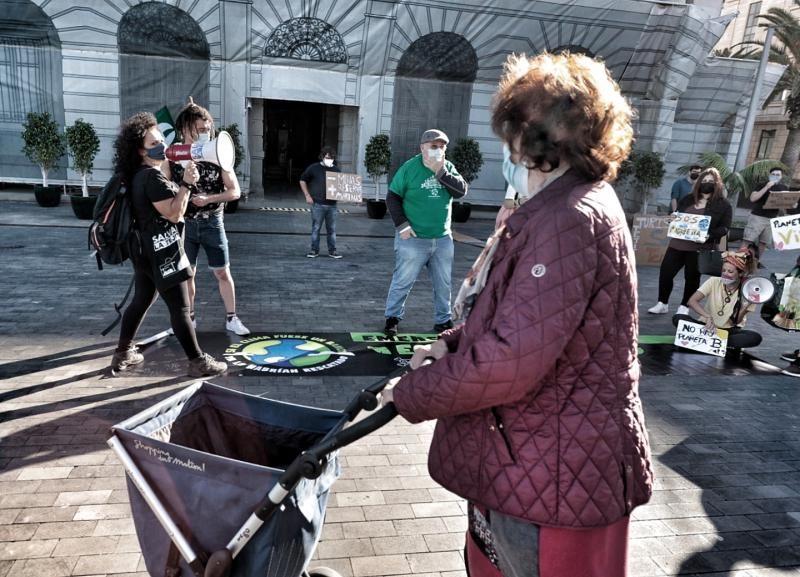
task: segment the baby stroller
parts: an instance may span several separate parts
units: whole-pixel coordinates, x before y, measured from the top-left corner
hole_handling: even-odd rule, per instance
[[[113,427],[109,443],[126,469],[133,519],[148,573],[154,577],[295,577],[303,575],[320,536],[329,490],[339,473],[336,450],[380,428],[397,414],[392,403],[357,422],[352,422],[362,410],[371,411],[378,406],[378,395],[388,381],[383,380],[361,391],[342,412],[291,404],[257,397],[201,381],[186,388],[154,406]],[[328,577],[337,573],[323,567],[310,574]]]

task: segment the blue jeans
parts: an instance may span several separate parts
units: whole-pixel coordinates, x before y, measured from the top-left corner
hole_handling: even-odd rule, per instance
[[[423,267],[427,265],[433,286],[434,310],[434,324],[446,323],[451,317],[450,299],[451,295],[451,276],[454,248],[452,236],[448,235],[437,239],[423,239],[414,237],[404,240],[396,233],[394,242],[395,256],[395,265],[393,275],[386,302],[385,318],[395,317],[401,320],[404,316],[406,300]]]
[[[202,246],[206,253],[209,269],[214,270],[220,270],[226,268],[229,264],[229,253],[228,242],[224,226],[224,215],[221,209],[218,213],[212,214],[207,217],[186,218],[185,222],[186,226],[184,248],[192,267],[196,268],[199,250]]]
[[[311,243],[311,250],[314,252],[319,252],[320,236],[323,220],[325,224],[328,251],[331,253],[336,251],[336,219],[337,209],[336,205],[326,205],[321,203],[313,202],[311,209],[312,220]]]

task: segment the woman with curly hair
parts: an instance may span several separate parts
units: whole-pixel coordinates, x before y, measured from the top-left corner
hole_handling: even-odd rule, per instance
[[[631,109],[602,63],[582,55],[545,53],[533,58],[510,56],[493,103],[492,127],[505,144],[503,175],[525,200],[493,234],[461,287],[454,308],[459,324],[431,345],[418,348],[411,360],[412,370],[383,395],[410,422],[438,419],[429,456],[429,472],[442,486],[470,501],[466,556],[471,575],[540,576],[625,576],[630,512],[650,499],[653,481],[648,440],[638,391],[636,270],[625,214],[610,183],[632,146]]]
[[[698,215],[711,216],[707,239],[697,242],[689,240],[671,238],[661,263],[659,273],[658,302],[647,311],[652,314],[663,314],[668,312],[668,302],[673,286],[674,279],[680,269],[684,268],[684,287],[682,299],[676,314],[685,315],[689,313],[688,301],[700,285],[701,275],[698,264],[699,253],[703,251],[712,251],[719,243],[720,239],[728,233],[732,219],[732,207],[725,197],[724,183],[719,172],[714,167],[704,169],[696,180],[691,193],[678,202],[677,212]]]
[[[145,360],[134,344],[136,333],[148,310],[159,294],[168,307],[172,329],[189,360],[188,375],[195,377],[216,375],[225,371],[227,366],[201,351],[191,322],[187,280],[191,272],[182,250],[181,224],[190,194],[190,190],[199,177],[193,164],[187,167],[180,186],[169,181],[161,171],[166,148],[153,114],[141,112],[124,121],[115,142],[114,171],[122,175],[129,192],[135,231],[131,257],[134,267],[134,295],[132,301],[123,314],[118,345],[112,357],[112,373],[120,372]],[[163,255],[173,255],[179,258],[165,259]]]

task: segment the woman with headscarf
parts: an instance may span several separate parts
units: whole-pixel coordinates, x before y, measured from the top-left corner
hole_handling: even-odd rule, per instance
[[[504,177],[526,200],[495,231],[464,282],[455,303],[456,319],[464,323],[413,354],[410,372],[384,393],[384,402],[394,402],[400,415],[413,422],[438,418],[429,456],[429,472],[443,487],[469,500],[468,565],[471,576],[501,573],[507,577],[625,576],[630,512],[650,499],[653,482],[648,442],[638,390],[636,269],[626,217],[611,185],[620,163],[628,156],[632,139],[631,109],[602,63],[582,55],[545,53],[534,57],[510,56],[493,103],[492,126],[505,145]]]

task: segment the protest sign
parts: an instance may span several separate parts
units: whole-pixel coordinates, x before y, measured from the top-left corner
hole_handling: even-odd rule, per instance
[[[672,217],[668,216],[649,216],[635,215],[632,224],[632,236],[637,265],[644,265],[659,266],[668,245],[667,230]]]
[[[800,215],[785,215],[787,216],[777,217],[770,220],[773,243],[776,250],[791,250],[800,248]]]
[[[358,203],[362,203],[362,181],[360,175],[351,173],[335,172],[326,171],[326,199],[344,202]]]
[[[800,198],[800,191],[774,191],[776,192],[771,192],[764,205],[764,209],[792,209],[796,207]]]
[[[677,346],[712,355],[724,357],[726,353],[728,331],[721,329],[717,329],[714,331],[709,331],[702,325],[684,320],[680,320],[678,325],[674,343]]]
[[[711,216],[677,212],[673,214],[673,218],[669,225],[667,236],[673,238],[687,240],[700,243],[705,242],[707,238],[711,220]]]

